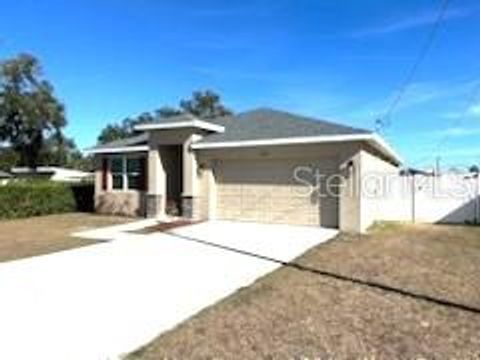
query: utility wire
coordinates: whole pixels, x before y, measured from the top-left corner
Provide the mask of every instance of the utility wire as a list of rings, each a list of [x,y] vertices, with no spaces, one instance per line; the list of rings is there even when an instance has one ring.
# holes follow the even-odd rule
[[[480,96],[480,81],[474,85],[472,90],[470,94],[467,98],[464,110],[450,126],[452,128],[459,127],[468,116],[471,108]],[[432,155],[426,156],[421,159],[416,163],[423,163],[434,159],[439,156],[439,152],[452,136],[452,133],[447,133],[441,137],[437,143],[433,145],[431,149]],[[477,155],[471,154],[473,155],[462,156],[465,158],[477,158]]]
[[[434,23],[415,61],[402,82],[396,95],[390,105],[386,109],[383,115],[378,118],[375,122],[375,128],[377,132],[381,132],[386,127],[390,126],[391,122],[391,117],[393,113],[398,106],[405,95],[408,87],[413,80],[421,64],[424,60],[433,43],[434,39],[443,20],[450,3],[450,0],[443,0]]]
[[[470,95],[467,99],[466,107],[462,113],[452,125],[453,129],[461,125],[461,124],[468,116],[472,106],[480,95],[480,81],[474,87]],[[445,144],[449,140],[452,135],[447,133],[439,141],[435,149],[438,152]]]
[[[462,123],[468,116],[472,106],[480,96],[480,80],[474,86],[471,92],[466,101],[464,110],[450,126],[453,129],[460,126]],[[452,134],[447,132],[444,136],[441,137],[435,145],[433,145],[431,149],[432,155],[426,156],[417,161],[418,166],[422,166],[419,164],[425,164],[426,162],[437,158],[439,153],[448,141],[452,136]],[[464,158],[476,158],[480,156],[473,154],[471,155],[467,155],[461,156]]]

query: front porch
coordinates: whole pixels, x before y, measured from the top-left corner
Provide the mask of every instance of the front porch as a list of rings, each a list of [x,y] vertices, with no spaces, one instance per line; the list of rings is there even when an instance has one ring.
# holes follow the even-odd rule
[[[149,148],[147,156],[148,176],[146,198],[146,217],[151,218],[161,218],[167,215],[184,217],[190,219],[208,218],[207,214],[201,211],[202,202],[206,201],[206,194],[202,191],[203,172],[199,169],[195,155],[190,148],[191,143],[198,140],[200,136],[187,131],[177,131],[152,132],[149,141]]]
[[[191,148],[191,144],[201,139],[207,130],[200,128],[196,125],[176,123],[170,128],[150,129],[140,143],[117,149],[102,154],[96,158],[97,162],[95,204],[96,210],[101,213],[144,217],[161,219],[167,216],[182,217],[189,219],[202,220],[210,218],[209,199],[209,176],[212,172],[204,165],[200,170],[195,155]]]

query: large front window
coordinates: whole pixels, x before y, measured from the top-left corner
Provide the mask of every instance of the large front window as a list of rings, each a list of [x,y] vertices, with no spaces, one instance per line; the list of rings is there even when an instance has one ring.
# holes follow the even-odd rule
[[[145,186],[144,171],[144,158],[134,157],[119,156],[111,158],[112,190],[144,190]]]

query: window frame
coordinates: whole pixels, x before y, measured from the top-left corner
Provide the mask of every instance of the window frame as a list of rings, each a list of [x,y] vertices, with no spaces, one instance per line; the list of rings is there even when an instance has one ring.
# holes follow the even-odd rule
[[[110,185],[110,190],[113,192],[124,192],[126,183],[125,182],[125,156],[120,155],[116,155],[111,157],[109,163],[110,174],[111,180]],[[119,172],[114,172],[113,169],[113,161],[119,159],[120,159],[121,163],[121,171]],[[121,176],[122,178],[122,187],[120,188],[115,188],[114,185],[114,176]]]
[[[141,192],[146,191],[141,189],[133,189],[129,188],[129,175],[138,176],[141,180],[142,176],[142,171],[146,172],[146,169],[139,169],[139,171],[132,172],[128,172],[128,160],[131,159],[142,161],[140,160],[146,157],[143,155],[115,155],[110,157],[109,162],[110,182],[110,192]],[[121,172],[113,172],[113,161],[116,159],[120,159],[122,165]],[[113,178],[115,174],[115,176],[122,175],[122,188],[114,188],[114,183]]]
[[[126,181],[125,185],[126,191],[144,191],[140,188],[130,188],[129,185],[129,177],[134,176],[134,177],[138,177],[138,181],[142,181],[142,172],[146,171],[140,167],[142,167],[142,160],[141,162],[142,157],[138,156],[125,156],[124,171],[125,169],[125,181]],[[130,160],[134,160],[139,161],[139,167],[138,171],[130,171],[129,173],[128,165],[128,161]]]

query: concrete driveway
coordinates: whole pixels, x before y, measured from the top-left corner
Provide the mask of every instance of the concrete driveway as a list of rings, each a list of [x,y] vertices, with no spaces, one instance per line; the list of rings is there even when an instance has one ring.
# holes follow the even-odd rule
[[[337,231],[310,227],[224,222],[217,221],[199,224],[178,229],[169,234],[159,233],[147,235],[139,235],[126,232],[129,228],[124,225],[86,233],[82,236],[114,239],[115,241],[29,259],[0,264],[0,359],[36,359],[63,360],[114,359],[139,347],[158,335],[243,286],[249,285],[259,277],[277,268],[280,264],[265,258],[290,261],[311,247],[333,237]]]

